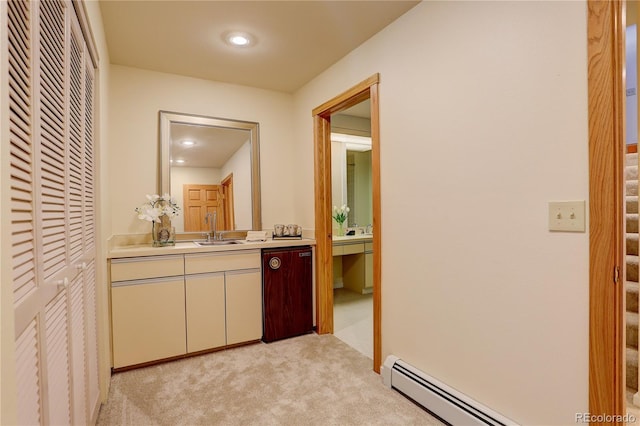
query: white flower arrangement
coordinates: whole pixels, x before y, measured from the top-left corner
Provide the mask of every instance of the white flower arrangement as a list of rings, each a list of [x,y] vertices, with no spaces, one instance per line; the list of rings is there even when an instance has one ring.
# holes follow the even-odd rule
[[[350,210],[350,208],[344,204],[339,208],[333,205],[333,219],[341,226],[347,219],[348,214]]]
[[[162,216],[166,216],[172,218],[178,215],[180,211],[180,207],[176,203],[172,197],[168,193],[161,196],[156,194],[150,195],[145,195],[148,201],[134,210],[138,213],[138,219],[159,223],[162,222]]]

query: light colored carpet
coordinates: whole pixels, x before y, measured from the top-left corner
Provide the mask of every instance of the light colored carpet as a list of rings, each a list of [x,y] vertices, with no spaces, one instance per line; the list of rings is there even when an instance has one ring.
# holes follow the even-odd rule
[[[383,425],[442,425],[439,421],[395,391],[386,388],[378,375],[371,370],[371,360],[350,347],[332,335],[308,335],[271,343],[246,346],[130,371],[113,375],[108,401],[101,409],[97,425]]]

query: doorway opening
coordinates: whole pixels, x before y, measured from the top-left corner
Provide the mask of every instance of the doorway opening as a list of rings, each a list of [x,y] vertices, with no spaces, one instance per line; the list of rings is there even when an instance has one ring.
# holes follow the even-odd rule
[[[381,318],[381,250],[380,185],[379,106],[378,93],[379,73],[371,77],[323,104],[313,110],[315,155],[315,213],[316,243],[316,287],[317,303],[316,316],[317,330],[319,334],[334,333],[334,324],[333,311],[334,305],[333,282],[333,216],[331,146],[331,116],[354,106],[366,100],[370,101],[371,144],[372,230],[372,256],[373,332],[373,370],[379,373],[381,362],[381,334],[380,330]]]
[[[367,99],[352,107],[331,115],[331,146],[333,222],[333,248],[334,336],[373,360],[373,263],[372,190],[370,100]]]

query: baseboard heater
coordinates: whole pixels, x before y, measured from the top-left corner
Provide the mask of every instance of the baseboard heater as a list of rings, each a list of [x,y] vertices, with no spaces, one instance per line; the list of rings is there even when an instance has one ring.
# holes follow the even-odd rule
[[[395,389],[444,421],[454,426],[479,425],[506,426],[518,425],[518,424],[421,371],[415,368],[393,355],[389,355],[385,360],[382,371],[383,383],[390,388]]]

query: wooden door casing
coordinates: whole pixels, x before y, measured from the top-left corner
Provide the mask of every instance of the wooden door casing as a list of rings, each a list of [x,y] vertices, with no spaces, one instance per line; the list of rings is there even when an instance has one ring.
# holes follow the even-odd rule
[[[332,260],[331,175],[330,118],[332,114],[348,108],[370,98],[371,106],[372,168],[372,183],[373,227],[378,231],[373,234],[373,370],[379,374],[381,363],[381,285],[381,250],[382,246],[381,233],[380,163],[379,95],[380,74],[374,75],[314,109],[312,113],[314,122],[314,163],[316,252],[316,317],[318,334],[333,333],[333,267]]]
[[[231,173],[221,181],[221,185],[223,198],[224,212],[224,216],[226,220],[226,229],[231,230],[235,230],[235,220],[234,203],[233,180],[233,173]]]
[[[588,55],[589,159],[589,283],[590,295],[589,312],[589,411],[592,416],[611,416],[612,422],[602,420],[596,424],[620,424],[625,407],[623,362],[624,358],[623,339],[623,297],[624,281],[616,279],[616,270],[620,271],[623,265],[623,194],[625,90],[623,76],[625,55],[624,50],[624,2],[616,1],[608,2],[589,0],[587,21]]]

